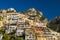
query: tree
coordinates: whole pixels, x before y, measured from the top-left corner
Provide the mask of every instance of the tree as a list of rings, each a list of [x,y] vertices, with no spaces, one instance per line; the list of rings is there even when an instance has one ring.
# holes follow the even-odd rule
[[[11,35],[9,40],[16,40],[16,39],[15,35]]]
[[[18,37],[17,40],[23,40],[23,38],[22,37]]]
[[[0,34],[4,34],[5,32],[5,28],[0,28]]]
[[[9,40],[9,35],[5,34],[4,33],[3,38],[2,40]]]
[[[41,19],[41,21],[45,19],[44,15],[43,17],[42,15],[39,19],[40,21]]]

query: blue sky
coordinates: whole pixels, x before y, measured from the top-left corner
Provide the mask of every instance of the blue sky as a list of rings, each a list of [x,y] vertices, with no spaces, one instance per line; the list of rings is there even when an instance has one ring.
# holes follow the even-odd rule
[[[34,8],[33,7],[38,10],[41,10],[42,11],[44,16],[50,20],[57,16],[60,16],[60,0],[0,0],[0,9],[6,9],[11,8],[11,7],[16,9],[18,11],[25,11],[30,8]]]

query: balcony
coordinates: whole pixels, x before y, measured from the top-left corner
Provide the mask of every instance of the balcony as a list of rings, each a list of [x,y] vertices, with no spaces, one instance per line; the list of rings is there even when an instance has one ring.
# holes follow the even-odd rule
[[[28,25],[24,25],[24,28],[32,28]]]
[[[17,22],[17,20],[10,20],[9,23],[12,24],[16,24]]]
[[[7,19],[10,20],[11,18],[10,14],[9,16],[8,14]]]
[[[11,29],[16,29],[17,27],[18,26],[14,26],[12,25],[8,27]]]
[[[51,34],[51,32],[50,31],[46,29],[44,32],[44,34]]]
[[[24,25],[20,24],[22,25],[20,25],[17,27],[24,28]]]
[[[18,26],[10,25],[12,26],[8,26],[4,27],[6,28],[6,30],[12,29],[15,30],[17,27]]]
[[[25,20],[23,19],[18,19],[18,23],[20,24],[24,24]]]
[[[11,15],[11,18],[14,19],[18,19],[18,16],[16,15]]]

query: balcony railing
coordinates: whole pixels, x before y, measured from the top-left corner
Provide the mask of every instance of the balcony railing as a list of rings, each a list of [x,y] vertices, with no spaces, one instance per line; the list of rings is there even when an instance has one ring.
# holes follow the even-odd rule
[[[32,28],[28,25],[24,25],[24,28]]]
[[[16,24],[17,22],[17,20],[10,20],[9,23],[12,24]]]
[[[14,19],[18,19],[18,16],[12,15],[11,18]]]

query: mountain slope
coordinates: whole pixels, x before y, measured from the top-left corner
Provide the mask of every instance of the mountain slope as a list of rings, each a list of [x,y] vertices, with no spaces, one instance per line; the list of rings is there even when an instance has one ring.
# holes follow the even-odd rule
[[[47,25],[47,27],[48,27],[53,30],[57,32],[60,32],[60,16],[57,16],[57,17],[50,21]]]
[[[35,8],[31,8],[26,11],[22,13],[28,17],[28,19],[33,20],[36,22],[43,22],[44,20],[48,21],[46,17],[42,15],[44,14],[42,12],[37,10]]]

